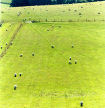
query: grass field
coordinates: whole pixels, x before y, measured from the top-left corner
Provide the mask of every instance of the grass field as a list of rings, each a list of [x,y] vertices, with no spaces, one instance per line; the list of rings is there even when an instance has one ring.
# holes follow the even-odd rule
[[[10,7],[10,2],[11,4],[12,0],[0,0],[0,7],[3,8]]]
[[[84,103],[84,108],[105,108],[105,53],[105,22],[101,20],[105,18],[104,8],[105,10],[104,4],[105,2],[97,2],[97,3],[65,5],[51,6],[38,6],[30,7],[10,8],[3,8],[2,11],[3,11],[1,20],[2,22],[2,27],[0,27],[0,45],[4,48],[0,49],[0,53],[4,55],[0,58],[0,108],[62,108],[80,108],[80,102],[83,101]],[[40,18],[42,22],[34,23],[27,23],[23,22],[23,18],[30,18],[26,20],[29,21],[33,20],[38,21]],[[73,10],[79,8],[78,12],[84,13],[83,17],[79,17],[78,14],[74,14]],[[67,11],[69,8],[72,9],[70,16],[68,12],[60,12],[66,10]],[[69,60],[70,56],[72,58],[71,63],[73,64],[69,64]],[[21,11],[22,14],[19,16],[16,14]],[[17,85],[17,89],[14,91],[14,85]],[[85,20],[88,15],[88,20],[91,20],[90,22]],[[97,15],[97,12],[102,12],[101,14]],[[73,21],[67,22],[70,18]],[[16,72],[17,77],[13,77]],[[19,77],[20,72],[23,76]],[[85,9],[80,8],[82,5]],[[46,18],[50,22],[46,22]],[[23,57],[19,56],[23,53]],[[75,60],[77,60],[77,64],[75,64]],[[61,18],[64,21],[60,22]],[[36,55],[32,56],[33,52]],[[94,18],[98,20],[93,21]],[[90,8],[86,8],[87,5]],[[80,21],[77,21],[78,17]],[[11,46],[11,40],[13,44]],[[5,45],[7,41],[8,45]],[[53,44],[54,48],[51,47]],[[30,12],[27,14],[28,10]],[[52,22],[54,20],[55,18],[55,22]],[[74,45],[74,48],[71,46]]]
[[[62,21],[65,22],[72,22],[72,21],[76,22],[80,21],[79,22],[83,21],[81,22],[92,21],[90,22],[97,21],[104,21],[105,19],[105,2],[96,2],[94,3],[87,3],[77,4],[63,5],[41,6],[22,7],[14,8],[3,8],[2,11],[2,21],[5,22],[15,22],[20,21],[20,22],[24,20],[25,18],[27,21],[31,20],[45,22],[46,20],[52,22],[52,21],[55,22],[59,22],[57,21],[62,22]],[[19,14],[20,13],[22,14]]]

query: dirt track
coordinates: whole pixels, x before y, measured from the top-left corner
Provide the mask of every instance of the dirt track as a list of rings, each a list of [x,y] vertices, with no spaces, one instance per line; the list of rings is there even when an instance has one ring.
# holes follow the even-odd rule
[[[14,32],[12,37],[11,40],[10,40],[8,45],[7,46],[0,55],[0,61],[2,57],[3,59],[3,57],[6,53],[9,48],[10,48],[11,44],[15,38],[17,34],[23,25],[22,23],[20,24],[19,25],[15,32]]]

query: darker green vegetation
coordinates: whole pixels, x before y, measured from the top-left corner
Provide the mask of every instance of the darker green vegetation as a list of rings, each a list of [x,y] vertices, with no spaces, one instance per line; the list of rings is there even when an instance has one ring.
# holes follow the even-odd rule
[[[105,0],[12,0],[11,6],[15,7],[22,6],[26,6],[39,5],[44,5],[57,4],[66,4],[77,3],[90,2],[101,1],[105,1]]]

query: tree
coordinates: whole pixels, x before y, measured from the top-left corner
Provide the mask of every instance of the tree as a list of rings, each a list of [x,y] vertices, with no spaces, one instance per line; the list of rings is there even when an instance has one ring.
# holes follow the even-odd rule
[[[28,6],[29,5],[29,1],[27,0],[12,0],[11,6],[15,7],[22,6]]]
[[[57,4],[63,4],[64,2],[64,0],[57,0]]]

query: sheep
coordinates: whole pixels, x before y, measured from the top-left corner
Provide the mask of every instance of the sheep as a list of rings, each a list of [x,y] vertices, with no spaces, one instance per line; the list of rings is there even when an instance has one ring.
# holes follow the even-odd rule
[[[53,44],[51,47],[51,48],[55,48]]]
[[[72,64],[70,60],[69,63],[70,64]]]
[[[3,48],[1,45],[1,50]]]
[[[15,73],[14,76],[15,77],[18,75]]]
[[[16,90],[17,86],[15,84],[14,86],[14,90]]]
[[[32,57],[33,56],[36,54],[32,53]]]
[[[77,60],[75,60],[75,64],[77,64]]]
[[[83,101],[81,101],[80,104],[81,107],[83,107]]]
[[[22,75],[20,72],[19,76],[21,77]]]
[[[71,60],[71,56],[69,59]]]
[[[6,45],[9,45],[7,43],[6,41]]]
[[[72,48],[74,48],[74,45],[72,45]]]
[[[23,54],[20,54],[20,57],[23,57]]]
[[[2,24],[0,24],[0,27],[2,27]]]

